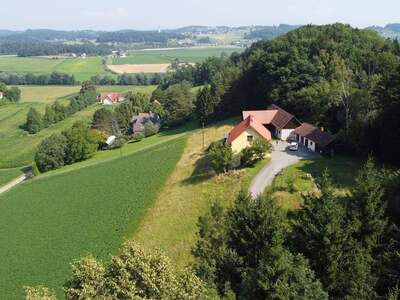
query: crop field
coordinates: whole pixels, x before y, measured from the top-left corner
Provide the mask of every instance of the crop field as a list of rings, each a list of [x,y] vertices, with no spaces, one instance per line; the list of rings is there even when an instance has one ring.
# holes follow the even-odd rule
[[[14,168],[16,169],[5,169],[1,170],[0,168],[0,186],[1,186],[9,182],[23,173],[21,171],[19,168]]]
[[[6,259],[0,260],[0,288],[3,299],[23,299],[23,286],[44,285],[51,287],[60,295],[62,285],[70,273],[70,262],[90,253],[102,260],[109,259],[111,254],[115,254],[123,241],[135,231],[148,208],[152,205],[156,195],[179,160],[186,141],[185,137],[157,146],[117,159],[77,170],[32,180],[0,196],[0,240],[5,241],[0,248],[0,256]]]
[[[94,112],[101,107],[95,104],[82,111],[75,114],[62,121],[47,128],[34,135],[30,135],[21,128],[26,120],[26,115],[30,107],[34,107],[43,113],[46,105],[52,102],[49,96],[51,94],[59,97],[52,100],[61,99],[70,96],[74,88],[80,89],[77,87],[31,87],[23,87],[21,103],[15,104],[8,104],[0,107],[0,168],[9,168],[25,166],[32,163],[35,150],[42,139],[54,133],[59,132],[72,126],[73,123],[79,120],[86,122],[90,121]],[[132,86],[103,86],[98,88],[98,92],[124,92],[130,90],[136,90],[149,93],[155,88],[151,86],[140,87]],[[56,92],[51,90],[55,88]]]
[[[131,51],[127,57],[123,58],[113,58],[112,63],[117,65],[124,64],[167,64],[172,62],[177,59],[183,62],[195,63],[204,61],[207,57],[214,56],[219,56],[223,53],[231,54],[236,51],[240,53],[243,49],[242,48],[226,47],[206,47],[202,48],[186,48],[178,49],[156,50],[143,50]]]

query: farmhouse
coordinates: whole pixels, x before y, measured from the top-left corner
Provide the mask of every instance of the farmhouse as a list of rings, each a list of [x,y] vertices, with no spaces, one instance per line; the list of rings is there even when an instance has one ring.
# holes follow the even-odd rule
[[[252,115],[271,132],[272,132],[275,137],[282,140],[286,140],[291,136],[293,132],[301,123],[291,114],[276,105],[272,104],[267,110],[251,111],[243,111],[243,119],[245,119],[250,115]]]
[[[257,138],[262,139],[268,140],[268,141],[272,139],[271,132],[265,127],[264,127],[262,123],[257,120],[255,116],[249,115],[230,132],[227,138],[226,143],[232,146],[232,152],[239,152],[246,147],[250,145],[253,140]]]
[[[104,105],[110,105],[121,102],[125,100],[125,96],[123,94],[117,93],[102,93],[97,97],[99,98],[99,102],[103,104]]]
[[[328,153],[331,149],[332,143],[335,137],[328,133],[307,123],[302,123],[294,116],[273,103],[267,110],[249,111],[242,111],[243,121],[234,128],[229,134],[226,142],[231,145],[234,152],[239,152],[246,147],[250,145],[251,141],[255,138],[263,138],[267,140],[271,140],[271,133],[277,138],[283,140],[295,140],[309,149],[315,152],[321,153]]]
[[[155,113],[139,113],[139,115],[133,117],[131,123],[132,121],[132,127],[133,133],[144,133],[145,129],[145,125],[149,122],[151,122],[159,129],[161,126],[161,119],[159,115]]]
[[[331,145],[335,138],[336,137],[312,125],[307,123],[303,123],[302,125],[295,129],[294,133],[296,141],[302,144],[312,151],[317,152],[322,154],[327,153],[331,150]]]

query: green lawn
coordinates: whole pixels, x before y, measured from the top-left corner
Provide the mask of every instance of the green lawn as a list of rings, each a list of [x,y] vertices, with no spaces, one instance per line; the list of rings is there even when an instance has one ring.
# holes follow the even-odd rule
[[[70,272],[70,264],[73,260],[90,253],[101,259],[109,259],[111,254],[115,254],[125,238],[133,233],[170,173],[174,168],[181,155],[186,139],[183,138],[161,145],[118,159],[73,171],[35,179],[19,186],[7,193],[0,196],[0,240],[3,241],[0,250],[0,288],[3,299],[22,299],[23,293],[22,287],[28,285],[46,285],[61,293],[61,287]]]
[[[0,186],[1,186],[7,183],[21,175],[22,175],[22,171],[18,168],[14,168],[16,169],[5,169],[1,170],[0,168]]]
[[[79,120],[86,122],[90,121],[95,111],[101,107],[99,104],[95,104],[82,111],[75,114],[62,121],[47,128],[34,135],[30,135],[20,127],[26,122],[26,115],[30,107],[34,107],[43,113],[46,105],[57,99],[62,99],[70,96],[74,89],[79,90],[79,87],[52,87],[46,86],[36,87],[27,86],[22,88],[22,98],[21,103],[15,104],[8,104],[0,107],[0,168],[9,168],[26,166],[32,163],[36,147],[46,137],[54,133],[59,132],[72,126],[73,123]],[[103,86],[98,88],[98,92],[125,92],[131,90],[135,90],[149,93],[155,88],[152,86],[146,86],[142,87],[132,86]],[[49,99],[54,96],[53,100]]]
[[[337,187],[337,192],[343,194],[349,193],[349,189],[354,185],[357,174],[363,163],[361,159],[350,156],[338,155],[332,158],[326,157],[315,160],[304,160],[283,170],[274,180],[273,184],[267,191],[272,192],[273,197],[286,209],[298,208],[302,202],[302,193],[312,191],[315,186],[314,180],[321,176],[326,169],[328,171]]]
[[[130,51],[128,57],[124,58],[114,58],[112,61],[113,64],[157,64],[170,63],[176,59],[178,59],[183,62],[190,62],[195,63],[204,61],[207,57],[214,56],[219,56],[223,53],[231,54],[233,52],[237,51],[239,52],[243,50],[241,48],[223,47],[208,47],[206,48],[188,48],[165,50],[144,50]]]

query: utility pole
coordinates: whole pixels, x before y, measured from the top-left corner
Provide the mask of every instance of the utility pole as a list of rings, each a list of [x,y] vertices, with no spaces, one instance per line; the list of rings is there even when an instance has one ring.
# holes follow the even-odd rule
[[[204,124],[204,120],[202,123],[202,147],[204,150],[205,146],[205,139]]]

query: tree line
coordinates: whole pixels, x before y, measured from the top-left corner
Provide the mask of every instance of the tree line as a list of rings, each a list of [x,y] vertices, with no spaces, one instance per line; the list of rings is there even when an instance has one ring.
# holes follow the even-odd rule
[[[7,37],[3,37],[5,38],[0,38],[0,54],[7,55],[16,55],[21,57],[38,56],[43,56],[60,55],[66,53],[73,53],[80,54],[85,53],[88,55],[98,55],[102,56],[111,54],[112,50],[111,46],[104,44],[96,44],[88,42],[78,44],[68,44],[60,42],[47,42],[26,40],[22,41],[17,40],[15,41],[11,40]]]
[[[75,79],[74,75],[72,75],[60,72],[53,72],[49,74],[34,74],[30,73],[24,74],[9,73],[5,72],[0,72],[0,82],[10,85],[76,85],[81,83]],[[136,74],[122,74],[115,77],[108,75],[103,76],[97,75],[90,78],[92,82],[97,85],[157,85],[163,82],[165,75],[156,73],[152,75],[149,75],[142,73]]]

